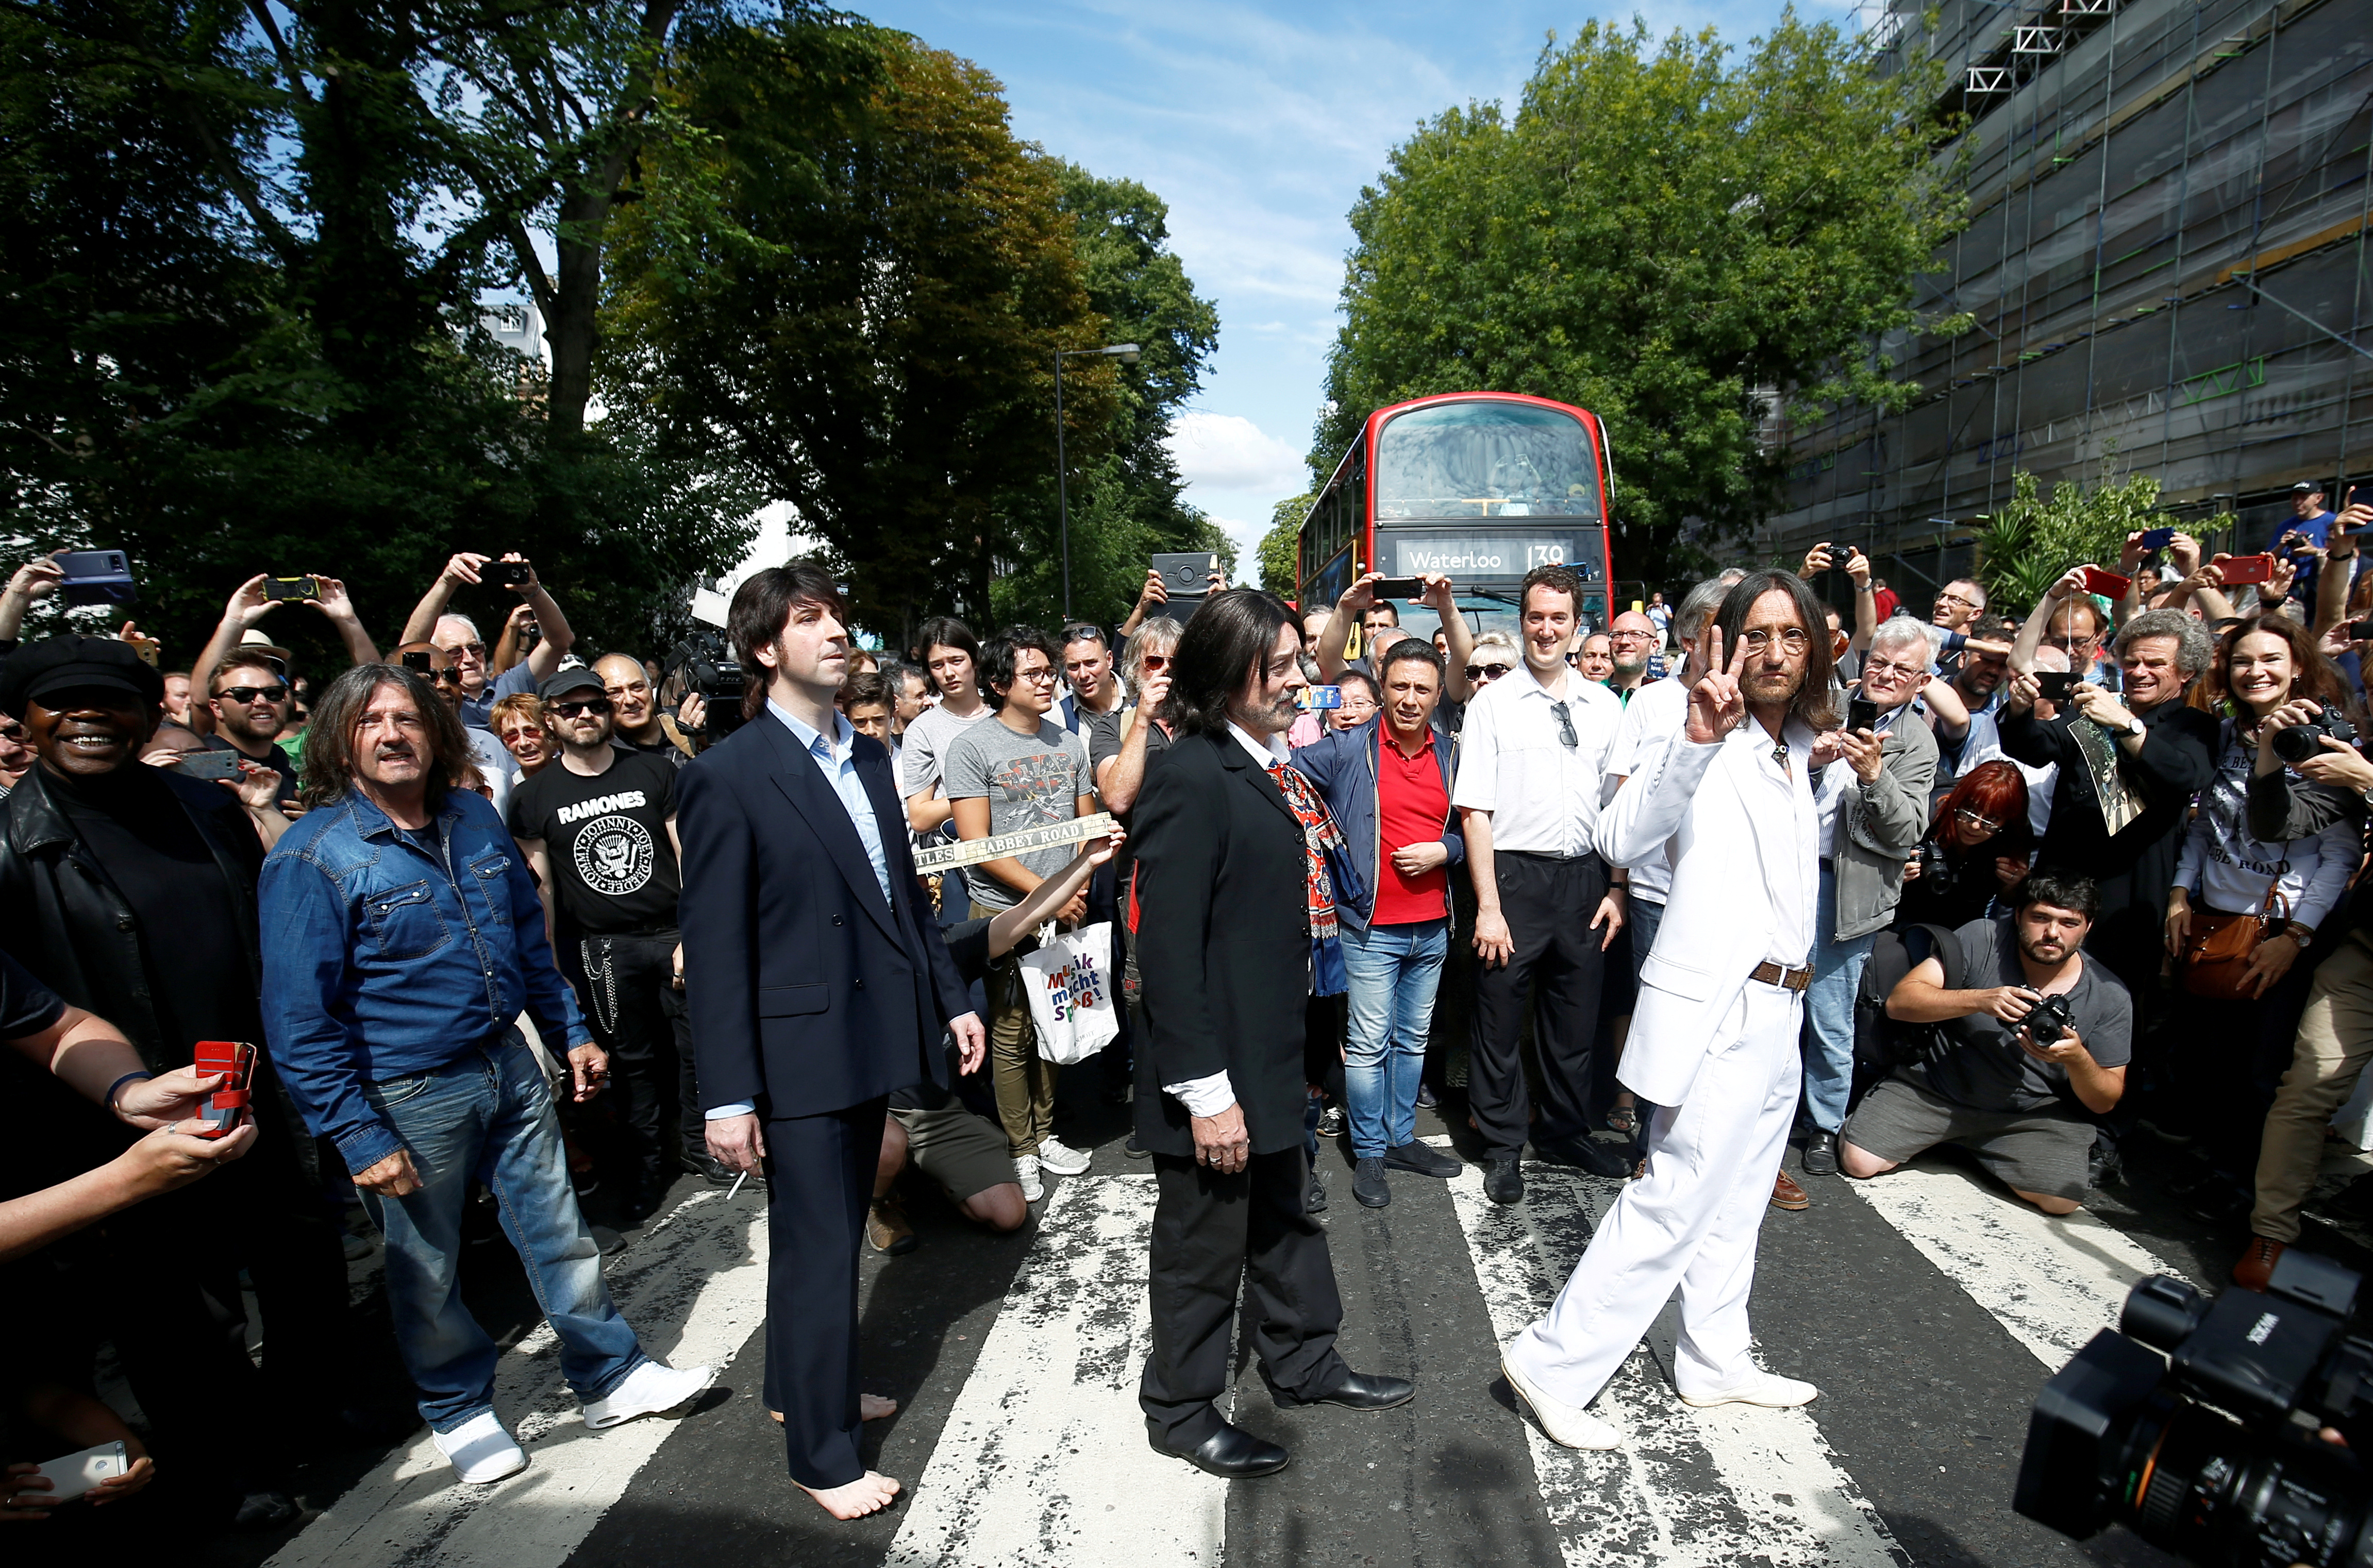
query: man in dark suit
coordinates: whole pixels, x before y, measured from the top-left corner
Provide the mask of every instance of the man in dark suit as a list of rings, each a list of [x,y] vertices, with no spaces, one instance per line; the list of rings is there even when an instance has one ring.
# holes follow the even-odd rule
[[[1309,1168],[1304,1139],[1303,1000],[1310,992],[1313,920],[1333,918],[1308,867],[1304,825],[1279,780],[1286,757],[1280,738],[1296,717],[1299,640],[1290,610],[1270,594],[1238,588],[1212,595],[1186,628],[1175,656],[1172,701],[1185,731],[1148,776],[1135,809],[1139,961],[1150,1046],[1138,1069],[1136,1112],[1139,1139],[1154,1158],[1158,1196],[1151,1239],[1150,1287],[1153,1347],[1140,1389],[1152,1446],[1225,1478],[1268,1475],[1290,1462],[1288,1452],[1226,1422],[1213,1405],[1226,1387],[1238,1281],[1247,1275],[1261,1318],[1255,1344],[1279,1404],[1337,1403],[1368,1411],[1392,1407],[1414,1396],[1409,1380],[1351,1372],[1334,1347],[1342,1313],[1324,1232],[1303,1209]]]
[[[833,703],[849,666],[844,604],[830,575],[808,562],[759,572],[735,593],[728,626],[749,686],[743,727],[683,769],[677,784],[683,885],[680,916],[699,1088],[713,1156],[737,1171],[764,1170],[771,1185],[766,1404],[783,1413],[790,1478],[836,1518],[856,1518],[887,1506],[900,1483],[868,1469],[859,1456],[861,1422],[896,1408],[860,1394],[858,1376],[858,1260],[891,1091],[947,1077],[941,1030],[954,1034],[964,1073],[979,1065],[987,1038],[937,926],[921,909],[902,807],[883,747],[855,733]]]

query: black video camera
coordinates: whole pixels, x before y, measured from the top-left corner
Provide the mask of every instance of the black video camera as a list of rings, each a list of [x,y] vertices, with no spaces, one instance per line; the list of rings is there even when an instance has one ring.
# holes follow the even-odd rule
[[[2336,709],[2325,703],[2315,719],[2273,731],[2271,739],[2272,749],[2284,762],[2294,766],[2321,753],[2320,738],[2326,736],[2353,746],[2358,738],[2356,730]]]
[[[702,628],[680,642],[664,663],[660,687],[663,701],[672,712],[687,695],[697,694],[703,698],[707,708],[706,733],[712,743],[739,728],[743,721],[744,674],[721,634]]]
[[[2034,1405],[2015,1500],[2017,1512],[2075,1539],[2088,1538],[2113,1522],[2192,1562],[2225,1568],[2338,1567],[2373,1562],[2367,1473],[2353,1450],[2322,1440],[2319,1429],[2334,1426],[2356,1443],[2373,1434],[2373,1337],[2350,1331],[2360,1276],[2331,1260],[2291,1249],[2277,1261],[2266,1295],[2233,1287],[2212,1301],[2176,1279],[2151,1275],[2129,1293],[2118,1331],[2103,1330],[2048,1384]]]

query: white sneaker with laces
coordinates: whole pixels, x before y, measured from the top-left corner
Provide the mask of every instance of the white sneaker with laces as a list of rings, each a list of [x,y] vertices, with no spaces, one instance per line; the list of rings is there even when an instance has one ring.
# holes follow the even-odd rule
[[[676,1370],[654,1359],[639,1365],[606,1397],[583,1404],[584,1420],[589,1429],[603,1429],[646,1415],[674,1410],[688,1403],[716,1382],[718,1368],[707,1365]]]
[[[459,1481],[472,1485],[494,1482],[524,1469],[530,1464],[527,1455],[490,1409],[449,1432],[432,1432],[436,1446],[453,1466]]]
[[[1050,1135],[1039,1146],[1038,1158],[1045,1170],[1066,1177],[1082,1174],[1090,1167],[1091,1155],[1070,1147]]]
[[[1533,1411],[1545,1434],[1561,1446],[1579,1449],[1609,1450],[1621,1446],[1621,1434],[1618,1428],[1578,1407],[1542,1393],[1503,1353],[1502,1369],[1512,1388]]]
[[[1743,1403],[1770,1408],[1792,1408],[1806,1404],[1818,1397],[1818,1390],[1813,1384],[1759,1370],[1755,1375],[1729,1390],[1701,1396],[1680,1393],[1681,1401],[1694,1408],[1710,1408],[1728,1403]]]
[[[1017,1179],[1026,1202],[1035,1202],[1046,1196],[1041,1175],[1041,1159],[1035,1156],[1014,1156]]]

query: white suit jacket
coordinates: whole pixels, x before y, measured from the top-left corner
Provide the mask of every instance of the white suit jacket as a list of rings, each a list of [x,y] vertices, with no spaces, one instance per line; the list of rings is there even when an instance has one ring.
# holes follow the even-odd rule
[[[1768,785],[1756,776],[1758,750],[1770,748],[1769,734],[1751,720],[1717,743],[1697,744],[1677,726],[1660,751],[1642,757],[1642,764],[1602,811],[1595,837],[1599,854],[1610,864],[1631,864],[1663,844],[1673,866],[1672,889],[1654,947],[1642,963],[1633,1018],[1618,1072],[1619,1082],[1658,1106],[1680,1105],[1708,1055],[1731,1042],[1723,1026],[1757,965],[1770,957],[1776,923],[1762,869],[1772,856],[1796,855],[1802,862],[1795,883],[1810,899],[1818,886],[1818,845],[1803,842],[1794,818],[1771,810]],[[1801,778],[1812,734],[1793,720],[1787,729]],[[1804,929],[1815,928],[1808,908]]]

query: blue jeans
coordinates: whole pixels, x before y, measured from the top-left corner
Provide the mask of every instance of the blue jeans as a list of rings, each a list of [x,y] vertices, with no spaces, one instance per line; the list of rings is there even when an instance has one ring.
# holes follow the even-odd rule
[[[1631,940],[1631,949],[1635,986],[1638,981],[1641,970],[1652,949],[1665,912],[1664,903],[1632,896],[1626,900]]]
[[[1834,1133],[1842,1126],[1853,1085],[1855,1002],[1861,978],[1875,944],[1876,934],[1841,941],[1831,937],[1836,924],[1836,882],[1833,869],[1825,862],[1820,868],[1816,937],[1812,958],[1813,977],[1806,999],[1810,1026],[1805,1054],[1804,1108],[1816,1129]]]
[[[462,1219],[473,1177],[497,1198],[503,1230],[520,1256],[541,1308],[557,1335],[563,1376],[584,1400],[603,1398],[646,1359],[635,1332],[613,1305],[602,1276],[600,1249],[581,1217],[569,1180],[562,1135],[546,1084],[529,1049],[513,1030],[492,1047],[475,1047],[439,1069],[368,1085],[365,1095],[396,1129],[423,1184],[416,1192],[392,1200],[365,1191],[362,1201],[387,1241],[386,1283],[399,1350],[420,1395],[419,1409],[433,1429],[447,1433],[490,1408],[499,1348],[470,1313],[458,1290]]]
[[[1449,950],[1446,920],[1343,928],[1341,942],[1348,981],[1348,1021],[1345,1054],[1346,1101],[1355,1158],[1375,1157],[1415,1140],[1414,1115],[1438,981]]]

